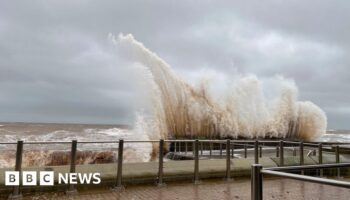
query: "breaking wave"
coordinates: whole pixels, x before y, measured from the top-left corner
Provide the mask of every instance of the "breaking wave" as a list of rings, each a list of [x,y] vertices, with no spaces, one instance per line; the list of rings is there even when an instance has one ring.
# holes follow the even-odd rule
[[[273,85],[258,79],[255,75],[231,75],[239,78],[232,79],[230,87],[220,98],[216,98],[212,93],[209,86],[205,84],[195,87],[177,75],[166,62],[135,39],[131,34],[125,35],[120,34],[117,38],[110,34],[110,38],[132,64],[139,67],[148,83],[149,91],[153,103],[151,120],[144,126],[149,130],[144,130],[151,139],[168,138],[235,138],[239,137],[248,138],[264,138],[268,137],[285,138],[296,138],[304,140],[312,140],[326,133],[327,121],[325,113],[317,106],[311,102],[297,101],[298,89],[294,81],[280,76],[271,78]],[[271,90],[276,91],[271,97],[266,94]],[[264,88],[264,84],[268,85],[268,88]]]

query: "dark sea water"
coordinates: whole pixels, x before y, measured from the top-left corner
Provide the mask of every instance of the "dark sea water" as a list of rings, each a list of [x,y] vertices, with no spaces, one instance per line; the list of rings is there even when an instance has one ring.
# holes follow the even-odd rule
[[[32,141],[68,141],[77,140],[81,142],[86,141],[116,141],[120,139],[131,140],[149,140],[142,131],[136,131],[125,125],[104,125],[82,124],[65,124],[43,123],[0,123],[0,142],[16,142],[19,140],[34,142]],[[54,155],[61,157],[66,157],[66,152],[69,152],[71,147],[70,143],[68,144],[24,144],[24,165],[30,166],[35,165],[46,165],[54,159]],[[81,151],[84,157],[82,163],[91,163],[98,157],[102,157],[102,160],[109,156],[112,160],[116,157],[115,153],[118,147],[118,143],[90,144],[82,144],[78,143],[78,151]],[[129,144],[125,144],[125,151],[124,158],[126,162],[139,161],[143,161],[148,160],[152,150],[151,144],[143,143],[131,143]],[[16,145],[10,145],[0,144],[0,167],[14,166],[14,162]],[[110,155],[112,151],[114,155]]]

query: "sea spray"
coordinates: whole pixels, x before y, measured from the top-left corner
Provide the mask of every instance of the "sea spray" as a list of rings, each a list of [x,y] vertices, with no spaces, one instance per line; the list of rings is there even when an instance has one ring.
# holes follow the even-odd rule
[[[310,102],[297,102],[298,90],[294,81],[286,79],[282,77],[277,77],[278,93],[268,99],[263,88],[263,82],[254,75],[241,76],[235,83],[231,90],[226,92],[226,101],[219,101],[212,96],[205,85],[197,88],[192,86],[176,74],[166,62],[148,49],[141,43],[135,40],[131,34],[125,35],[120,34],[117,39],[113,35],[109,35],[120,51],[133,63],[144,67],[146,80],[150,85],[153,102],[153,114],[150,127],[154,129],[146,131],[150,139],[169,138],[235,138],[239,137],[248,138],[264,138],[268,137],[287,138],[299,138],[305,140],[313,140],[326,132],[327,120],[325,113],[318,107],[314,104]]]

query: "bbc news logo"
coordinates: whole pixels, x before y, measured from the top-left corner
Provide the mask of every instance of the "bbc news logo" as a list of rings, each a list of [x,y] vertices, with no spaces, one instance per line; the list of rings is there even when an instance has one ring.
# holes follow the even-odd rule
[[[35,186],[39,184],[41,186],[54,186],[54,172],[50,171],[40,171],[39,174],[35,171],[24,171],[21,173],[22,177],[20,177],[20,173],[17,171],[5,171],[5,186],[19,186],[21,181],[23,186]],[[100,173],[58,173],[58,184],[98,184],[101,182]],[[39,178],[39,181],[36,179]]]

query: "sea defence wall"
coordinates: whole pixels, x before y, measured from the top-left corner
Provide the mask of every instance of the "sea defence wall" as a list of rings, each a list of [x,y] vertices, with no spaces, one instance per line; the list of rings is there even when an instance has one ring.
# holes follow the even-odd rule
[[[138,184],[157,184],[158,162],[144,162],[142,163],[123,163],[122,181],[123,185]],[[92,187],[110,187],[115,186],[118,168],[116,163],[109,164],[102,164],[80,165],[76,165],[76,172],[81,173],[101,173],[101,184],[97,185],[78,185],[78,191],[91,188]],[[179,161],[165,161],[163,167],[164,171],[163,178],[163,182],[181,181],[188,180],[190,181],[194,179],[194,160],[181,160]],[[69,173],[69,166],[65,165],[66,166],[33,167],[23,168],[23,171],[55,171],[55,186],[24,186],[20,188],[23,193],[37,191],[64,191],[69,186],[62,184],[57,184],[58,177],[57,176],[58,173]],[[206,160],[199,160],[199,178],[202,180],[212,178],[225,178],[226,174],[226,168],[227,164],[225,159],[210,159]],[[246,177],[249,178],[251,173],[251,166],[254,162],[254,158],[248,158],[244,159],[232,159],[231,161],[230,174],[231,178],[242,178]],[[5,171],[11,171],[14,169],[4,168],[0,170],[0,194],[6,196],[11,193],[12,187],[8,186],[5,186],[5,180],[4,179]],[[280,158],[278,157],[263,157],[259,159],[259,163],[266,167],[274,167],[279,166]],[[300,158],[298,156],[284,157],[284,166],[288,166],[299,165]],[[318,156],[308,156],[304,158],[304,164],[307,165],[318,164]],[[323,164],[330,163],[335,163],[334,155],[323,154]],[[323,175],[336,175],[335,169],[333,170],[325,170]],[[350,159],[341,156],[341,162],[350,162]],[[341,175],[346,176],[350,174],[348,170],[343,170]]]

